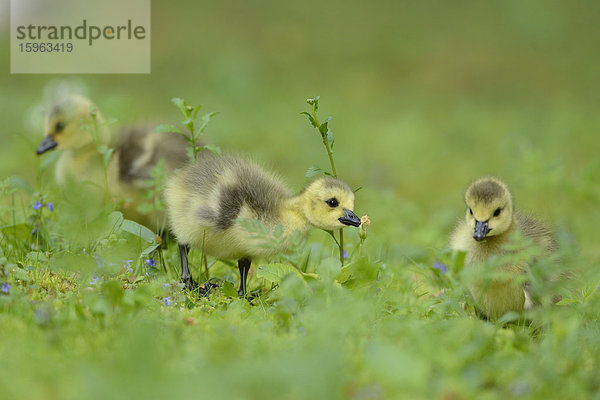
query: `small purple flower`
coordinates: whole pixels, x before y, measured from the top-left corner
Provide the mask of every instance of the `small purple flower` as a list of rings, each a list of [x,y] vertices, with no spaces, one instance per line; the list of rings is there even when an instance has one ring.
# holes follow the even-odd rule
[[[168,283],[164,283],[163,286],[163,290],[166,291],[169,289],[170,285]]]
[[[34,205],[33,204],[33,208],[36,210],[38,210],[42,207],[42,203],[40,201],[36,201]]]
[[[168,307],[172,302],[171,297],[166,297],[162,300],[164,300],[164,305]]]
[[[133,267],[132,269],[131,263],[134,261],[132,260],[125,260],[123,266],[123,268],[127,268],[127,271],[131,273],[132,271],[133,273]]]
[[[435,269],[439,270],[441,274],[443,274],[447,273],[448,269],[449,268],[445,265],[439,262],[434,262],[433,267]]]
[[[149,267],[155,267],[156,265],[156,261],[153,259],[147,259],[146,262]]]
[[[10,284],[9,284],[6,282],[4,282],[1,286],[1,291],[6,294],[8,294],[10,289]]]
[[[348,257],[348,252],[345,250],[343,250],[343,259],[347,259]]]
[[[52,212],[54,211],[54,207],[52,202],[51,202],[46,205],[48,209]]]
[[[90,285],[94,285],[99,281],[99,277],[95,274],[94,274],[91,281],[90,280]]]
[[[31,232],[32,235],[36,233],[37,232],[39,232],[39,228],[34,227]]]

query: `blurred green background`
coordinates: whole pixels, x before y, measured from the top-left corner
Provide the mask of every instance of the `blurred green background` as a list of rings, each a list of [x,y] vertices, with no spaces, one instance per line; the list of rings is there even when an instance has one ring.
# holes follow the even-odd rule
[[[181,118],[169,99],[176,96],[220,114],[209,125],[205,140],[218,144],[224,151],[245,154],[276,170],[293,188],[302,188],[308,166],[329,167],[319,136],[299,112],[307,110],[305,98],[321,95],[320,117],[333,116],[330,126],[336,137],[334,152],[339,175],[359,190],[355,212],[372,217],[368,240],[370,257],[398,269],[418,269],[417,263],[431,263],[446,245],[450,231],[464,214],[463,191],[478,176],[494,174],[508,182],[518,207],[545,220],[572,243],[580,263],[593,268],[600,262],[598,231],[600,224],[600,51],[600,3],[585,1],[353,1],[152,1],[152,73],[148,75],[10,75],[9,70],[8,14],[2,14],[0,80],[0,177],[17,174],[34,185],[40,161],[34,151],[44,134],[41,122],[46,94],[65,82],[82,89],[108,117],[116,118],[120,125],[139,122],[176,123]],[[557,387],[531,384],[537,380],[557,385],[571,371],[578,390],[597,389],[597,339],[580,346],[582,336],[597,337],[597,310],[584,317],[564,317],[565,325],[540,344],[518,333],[498,331],[489,324],[464,318],[430,324],[418,318],[429,315],[430,309],[416,308],[411,281],[407,277],[391,306],[351,299],[332,311],[318,300],[297,319],[302,326],[322,325],[324,330],[303,335],[260,336],[257,331],[278,332],[274,321],[257,307],[251,312],[238,303],[205,324],[188,330],[180,323],[183,317],[203,318],[204,309],[184,310],[182,315],[154,308],[154,317],[174,329],[167,334],[159,323],[134,320],[101,336],[95,336],[100,326],[68,324],[33,333],[34,344],[21,363],[11,360],[15,383],[41,377],[39,398],[60,379],[58,393],[70,398],[114,396],[114,392],[93,379],[101,370],[126,396],[144,392],[149,396],[189,393],[194,384],[193,368],[203,365],[203,383],[229,379],[250,388],[250,380],[268,376],[268,386],[253,387],[255,399],[275,393],[283,382],[292,382],[297,394],[285,398],[402,398],[404,388],[415,398],[494,398],[496,388],[521,377],[536,394],[557,395]],[[26,349],[27,322],[11,325],[6,348]],[[67,352],[75,361],[61,357],[61,335],[78,338]],[[148,363],[139,375],[118,376],[117,371],[136,371],[138,365],[130,356]],[[293,363],[307,381],[298,382],[284,371]],[[440,362],[449,377],[427,380],[424,376],[436,376],[435,364]],[[363,338],[374,335],[379,342],[362,354]],[[48,356],[58,366],[54,373],[42,366]],[[241,351],[235,329],[251,343]],[[112,356],[89,350],[106,343]],[[591,357],[581,370],[572,368],[583,356]],[[165,380],[180,391],[160,391]],[[148,348],[157,348],[152,361],[144,359]],[[14,372],[25,365],[34,366],[23,376]],[[227,389],[216,385],[211,393],[226,395]],[[241,365],[254,368],[248,377],[240,372]],[[35,321],[33,311],[27,308],[25,321]],[[371,384],[378,375],[385,389]],[[337,385],[347,391],[322,392]],[[350,373],[339,382],[338,369]],[[58,352],[43,355],[58,342]],[[373,309],[389,318],[375,319]],[[521,389],[505,386],[514,396]],[[575,388],[564,382],[564,394]],[[263,355],[269,367],[258,361]]]

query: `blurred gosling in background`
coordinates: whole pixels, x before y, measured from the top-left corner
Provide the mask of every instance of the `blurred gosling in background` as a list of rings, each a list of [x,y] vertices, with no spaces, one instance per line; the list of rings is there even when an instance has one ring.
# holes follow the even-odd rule
[[[153,229],[164,219],[164,215],[154,213],[146,215],[139,213],[136,209],[142,198],[151,170],[160,160],[164,160],[166,172],[183,166],[187,160],[185,139],[175,133],[161,133],[153,132],[153,126],[134,126],[121,129],[114,136],[104,122],[102,115],[90,100],[78,95],[69,95],[63,97],[54,103],[46,117],[45,128],[46,136],[37,149],[38,156],[54,149],[61,152],[55,166],[55,179],[59,185],[63,186],[71,180],[79,184],[89,182],[102,189],[107,185],[108,192],[113,199],[120,203],[126,218],[132,219]],[[98,150],[101,144],[114,149],[105,174],[102,157]]]
[[[165,192],[170,227],[179,242],[183,281],[188,289],[194,289],[198,286],[190,276],[187,259],[189,247],[204,249],[206,254],[223,259],[237,259],[240,276],[239,295],[243,296],[246,292],[246,282],[252,259],[270,256],[286,250],[286,244],[281,248],[266,247],[264,239],[256,238],[256,232],[248,232],[240,223],[240,218],[263,223],[271,232],[280,224],[284,235],[290,235],[297,231],[304,234],[312,228],[334,230],[348,225],[358,227],[361,220],[353,213],[355,194],[345,182],[329,177],[321,177],[313,181],[299,194],[294,196],[291,192],[279,179],[247,160],[231,156],[216,157],[207,156],[197,162],[188,166],[168,182]]]
[[[513,232],[518,231],[524,236],[531,239],[548,253],[555,251],[556,245],[552,233],[541,223],[531,218],[515,212],[511,193],[503,182],[493,177],[486,177],[478,180],[471,184],[465,195],[467,209],[465,219],[461,221],[451,236],[451,247],[466,252],[465,268],[474,269],[481,273],[481,278],[470,284],[468,288],[475,302],[478,312],[485,317],[495,319],[510,311],[521,311],[531,308],[533,304],[528,284],[514,282],[525,274],[527,266],[522,264],[506,265],[502,268],[503,272],[513,275],[513,279],[494,279],[484,289],[484,263],[490,256],[506,254],[509,252],[504,248]]]

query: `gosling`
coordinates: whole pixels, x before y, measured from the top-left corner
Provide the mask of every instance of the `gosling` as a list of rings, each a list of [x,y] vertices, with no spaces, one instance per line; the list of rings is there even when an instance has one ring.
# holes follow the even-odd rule
[[[167,172],[183,166],[187,160],[185,139],[175,133],[154,133],[151,126],[138,126],[123,128],[114,138],[106,125],[101,114],[90,100],[78,95],[69,95],[55,102],[47,116],[45,126],[46,136],[37,149],[37,154],[40,155],[54,149],[62,151],[55,166],[55,180],[61,186],[72,180],[78,183],[89,182],[102,188],[108,185],[107,190],[114,199],[122,202],[122,209],[127,218],[135,220],[149,227],[164,218],[160,215],[143,215],[135,209],[142,200],[147,180],[151,178],[151,170],[160,160],[164,160]],[[111,156],[105,177],[102,156],[98,151],[98,145],[106,145],[115,149]],[[95,113],[96,125],[94,130],[92,114]]]
[[[245,296],[247,276],[253,259],[272,255],[286,250],[286,243],[280,248],[269,247],[253,233],[246,231],[239,220],[258,221],[271,230],[280,225],[284,235],[290,235],[296,231],[305,234],[312,228],[334,230],[348,225],[358,227],[361,220],[353,213],[355,194],[346,183],[331,177],[322,177],[313,181],[299,194],[294,196],[278,178],[248,160],[232,156],[206,156],[197,162],[189,165],[167,183],[165,194],[169,223],[172,232],[179,242],[182,281],[188,290],[194,290],[198,284],[192,279],[188,266],[187,255],[190,247],[204,249],[205,254],[222,259],[237,259],[240,276],[239,296]]]
[[[465,267],[479,270],[490,256],[506,254],[504,247],[512,232],[519,231],[523,236],[531,239],[549,254],[557,248],[552,233],[541,223],[529,217],[514,212],[512,196],[506,184],[492,176],[478,180],[471,184],[464,195],[467,207],[465,220],[461,221],[452,234],[450,242],[452,248],[466,252]],[[525,273],[526,265],[519,264],[503,266],[503,271],[514,276],[514,279],[496,279],[491,281],[485,290],[482,280],[469,284],[468,290],[476,303],[476,309],[479,315],[485,318],[496,319],[509,311],[523,311],[533,306],[528,283],[518,284],[514,281]]]

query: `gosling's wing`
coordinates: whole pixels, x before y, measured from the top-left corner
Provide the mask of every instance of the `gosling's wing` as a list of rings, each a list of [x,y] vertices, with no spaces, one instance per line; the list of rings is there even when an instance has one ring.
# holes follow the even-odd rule
[[[212,195],[214,203],[211,207],[216,226],[223,230],[233,226],[238,219],[251,219],[260,221],[267,225],[278,221],[280,209],[283,199],[289,196],[287,189],[276,177],[266,172],[255,164],[247,160],[234,157],[217,158],[221,163],[219,170],[214,173],[220,178]]]
[[[135,126],[122,131],[120,135],[121,141],[118,147],[119,180],[124,183],[136,187],[143,187],[145,181],[151,179],[151,170],[160,160],[164,160],[166,170],[169,172],[182,167],[187,160],[185,140],[179,135],[175,133],[161,133],[153,132],[152,126]]]
[[[550,252],[556,249],[557,245],[553,232],[542,222],[526,214],[516,213],[517,222],[520,230],[523,235],[534,240],[539,245]]]

